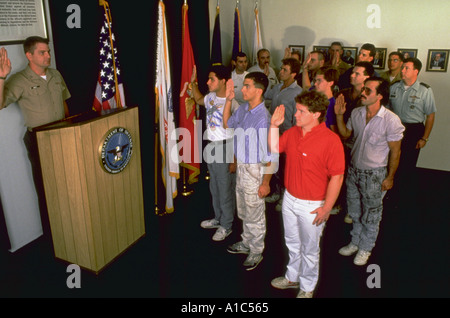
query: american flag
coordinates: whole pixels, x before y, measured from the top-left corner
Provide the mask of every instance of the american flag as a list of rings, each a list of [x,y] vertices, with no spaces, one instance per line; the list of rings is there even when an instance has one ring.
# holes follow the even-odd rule
[[[103,23],[100,32],[99,43],[100,47],[99,56],[99,69],[100,69],[94,98],[93,107],[96,111],[102,111],[117,108],[126,107],[123,87],[117,49],[115,45],[115,38],[112,29],[112,24],[110,11],[105,1],[104,9],[105,11]]]

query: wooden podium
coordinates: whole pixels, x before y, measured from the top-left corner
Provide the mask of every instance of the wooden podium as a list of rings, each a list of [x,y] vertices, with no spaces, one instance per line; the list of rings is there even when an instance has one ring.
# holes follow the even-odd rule
[[[97,273],[145,234],[144,209],[141,167],[138,107],[117,110],[101,116],[94,112],[84,114],[37,128],[36,130],[46,198],[54,248],[55,257]]]

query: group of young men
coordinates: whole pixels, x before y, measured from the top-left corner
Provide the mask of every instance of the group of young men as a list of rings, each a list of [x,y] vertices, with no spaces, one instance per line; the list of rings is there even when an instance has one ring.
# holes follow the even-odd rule
[[[195,67],[191,79],[193,97],[197,104],[206,106],[206,114],[208,170],[210,174],[210,189],[215,218],[201,222],[201,227],[217,229],[212,240],[221,241],[230,235],[236,208],[243,225],[241,240],[227,247],[230,253],[248,255],[243,265],[249,270],[256,268],[263,258],[266,230],[265,201],[278,202],[276,209],[282,212],[285,243],[290,255],[285,275],[272,280],[271,285],[277,288],[300,288],[299,297],[312,297],[319,275],[320,240],[326,221],[339,203],[344,204],[353,226],[350,243],[339,250],[340,255],[355,255],[354,264],[365,265],[376,242],[383,209],[383,198],[388,190],[400,187],[395,177],[400,174],[401,185],[414,189],[415,168],[420,149],[426,145],[433,127],[436,109],[433,92],[429,85],[417,80],[422,64],[417,58],[404,59],[399,52],[391,52],[388,62],[389,70],[377,77],[372,64],[376,48],[371,44],[363,44],[355,65],[346,67],[342,58],[342,45],[334,42],[330,50],[330,61],[325,61],[323,53],[318,51],[311,52],[303,62],[289,53],[284,57],[278,78],[270,65],[270,52],[264,48],[258,53],[259,63],[247,71],[248,61],[244,52],[233,57],[233,71],[222,65],[211,67],[207,83],[209,92],[204,97],[197,86],[197,75]],[[12,67],[5,48],[0,48],[0,109],[14,102],[18,103],[24,115],[27,132],[24,138],[31,160],[39,171],[36,146],[32,131],[34,127],[68,116],[66,101],[70,94],[59,72],[49,67],[51,59],[47,39],[32,37],[24,42],[24,52],[29,62],[25,69],[9,77]]]
[[[270,53],[266,48],[258,51],[258,63],[247,71],[248,62],[245,53],[240,53],[232,59],[233,72],[224,66],[213,66],[210,70],[208,80],[209,93],[204,97],[197,87],[195,69],[192,77],[193,95],[197,103],[206,107],[209,146],[224,154],[224,161],[208,163],[214,218],[201,223],[202,228],[217,228],[212,240],[222,241],[230,234],[235,210],[243,225],[241,240],[229,246],[227,252],[248,254],[243,266],[248,270],[256,268],[263,258],[266,227],[265,202],[278,202],[276,209],[282,212],[285,243],[290,255],[285,275],[272,280],[272,286],[279,289],[300,288],[298,297],[307,298],[312,297],[319,275],[320,241],[325,223],[338,205],[343,204],[353,225],[350,243],[339,250],[340,255],[349,256],[355,254],[354,265],[366,264],[377,239],[383,208],[383,199],[387,191],[394,187],[394,178],[400,165],[407,176],[413,175],[420,149],[426,145],[433,125],[436,108],[431,87],[417,80],[422,65],[416,57],[404,60],[400,53],[394,52],[389,55],[389,69],[380,76],[374,71],[373,62],[375,47],[371,44],[363,44],[354,66],[347,65],[342,58],[342,45],[334,42],[330,49],[330,61],[325,61],[322,51],[310,52],[303,63],[287,51],[278,78],[270,65]]]

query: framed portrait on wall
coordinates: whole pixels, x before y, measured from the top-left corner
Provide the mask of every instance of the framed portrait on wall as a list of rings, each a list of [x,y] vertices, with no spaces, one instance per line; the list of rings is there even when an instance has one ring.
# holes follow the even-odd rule
[[[428,51],[427,66],[426,71],[435,72],[447,72],[448,61],[449,57],[450,50],[436,49],[431,49]]]
[[[357,55],[358,49],[357,47],[343,47],[343,55],[341,58],[343,61],[352,66],[354,66],[357,59]]]
[[[303,63],[305,56],[305,46],[303,45],[289,45],[289,49],[292,55],[293,54],[298,54],[299,56],[300,63]]]
[[[326,61],[328,61],[329,57],[328,51],[330,47],[331,46],[313,46],[313,51],[319,51],[323,53],[325,60]]]
[[[375,51],[375,55],[373,61],[374,70],[375,69],[384,69],[385,67],[387,51],[387,48],[376,48]]]
[[[48,38],[44,2],[43,0],[16,1],[0,0],[0,18],[1,22],[0,33],[0,44],[16,44],[23,43],[25,39],[31,36],[39,36],[44,38]]]
[[[403,55],[404,59],[411,57],[417,57],[418,49],[412,49],[398,48],[397,51]]]

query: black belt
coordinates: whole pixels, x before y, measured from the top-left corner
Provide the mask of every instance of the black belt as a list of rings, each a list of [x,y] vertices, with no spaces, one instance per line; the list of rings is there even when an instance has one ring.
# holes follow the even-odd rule
[[[404,128],[419,126],[424,126],[424,124],[420,122],[421,123],[403,123],[402,121],[402,124],[406,127]]]

